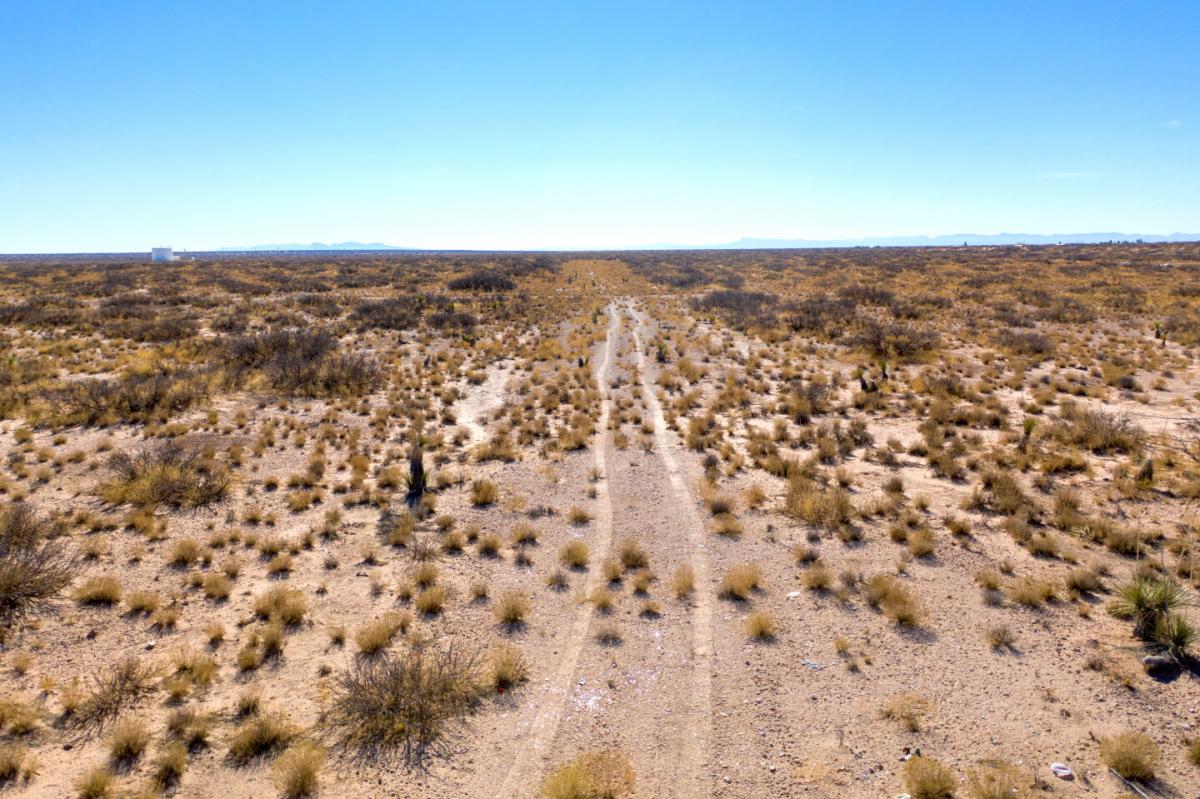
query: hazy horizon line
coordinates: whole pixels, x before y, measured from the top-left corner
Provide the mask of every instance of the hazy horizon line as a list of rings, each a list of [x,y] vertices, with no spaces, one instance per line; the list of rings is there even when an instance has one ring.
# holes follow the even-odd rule
[[[178,254],[198,253],[287,252],[362,252],[366,251],[428,253],[627,252],[667,250],[772,249],[830,249],[860,247],[881,247],[962,246],[959,241],[970,246],[1012,246],[1024,244],[1034,246],[1054,246],[1058,244],[1100,244],[1109,242],[1124,243],[1179,243],[1200,242],[1200,233],[1127,233],[1115,231],[1096,231],[1079,233],[1027,233],[1023,232],[877,235],[821,238],[746,236],[726,242],[700,244],[663,242],[637,245],[597,246],[466,247],[395,245],[379,241],[291,242],[207,248],[186,248],[163,244],[148,245],[144,249],[0,252],[0,257],[31,256],[54,256],[119,255],[148,253],[152,247],[171,247]]]

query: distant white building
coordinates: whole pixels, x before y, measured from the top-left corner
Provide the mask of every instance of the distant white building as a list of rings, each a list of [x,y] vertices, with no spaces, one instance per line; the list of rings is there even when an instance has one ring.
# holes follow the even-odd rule
[[[173,253],[173,248],[169,247],[154,247],[151,251],[152,261],[157,262],[165,262],[177,260],[177,256]]]

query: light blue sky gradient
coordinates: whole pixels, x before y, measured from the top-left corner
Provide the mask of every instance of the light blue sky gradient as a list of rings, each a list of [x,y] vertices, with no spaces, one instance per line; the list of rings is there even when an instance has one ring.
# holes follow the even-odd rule
[[[144,250],[157,243],[192,249],[266,243],[352,240],[447,248],[620,247],[666,242],[703,244],[752,237],[829,238],[904,234],[1200,231],[1200,2],[1078,2],[779,3],[633,2],[462,3],[68,2],[13,0],[0,6],[0,252]]]

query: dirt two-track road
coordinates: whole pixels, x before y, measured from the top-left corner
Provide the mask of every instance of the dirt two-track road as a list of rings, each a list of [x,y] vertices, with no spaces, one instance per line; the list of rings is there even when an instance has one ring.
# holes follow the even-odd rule
[[[710,753],[713,666],[712,622],[714,595],[699,507],[687,484],[696,478],[685,472],[647,376],[641,329],[646,322],[626,302],[609,305],[607,337],[596,354],[594,372],[603,401],[594,452],[595,467],[601,476],[597,483],[596,513],[589,539],[593,563],[600,564],[611,555],[615,530],[636,538],[646,551],[652,568],[660,564],[688,565],[695,575],[697,590],[683,608],[650,621],[645,634],[623,635],[620,643],[596,641],[597,628],[609,619],[586,602],[579,602],[551,678],[542,688],[531,691],[527,699],[532,722],[523,734],[523,745],[495,794],[498,798],[533,796],[545,771],[575,750],[596,746],[626,751],[634,762],[640,796],[704,797],[712,794]],[[641,393],[654,428],[654,451],[614,449],[609,428],[611,406],[609,382],[618,371],[642,377],[633,389]],[[591,568],[583,595],[588,596],[605,583],[600,568]],[[665,587],[671,575],[660,574],[657,581]]]

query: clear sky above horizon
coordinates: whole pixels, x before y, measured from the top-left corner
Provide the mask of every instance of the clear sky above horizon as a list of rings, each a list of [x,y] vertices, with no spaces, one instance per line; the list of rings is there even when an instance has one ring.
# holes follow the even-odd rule
[[[618,2],[475,3],[41,2],[14,0],[0,8],[0,252],[139,251],[161,243],[189,250],[274,243],[355,241],[438,248],[626,247],[662,243],[708,244],[748,237],[828,239],[866,236],[969,233],[1200,232],[1200,2],[1051,2]]]

